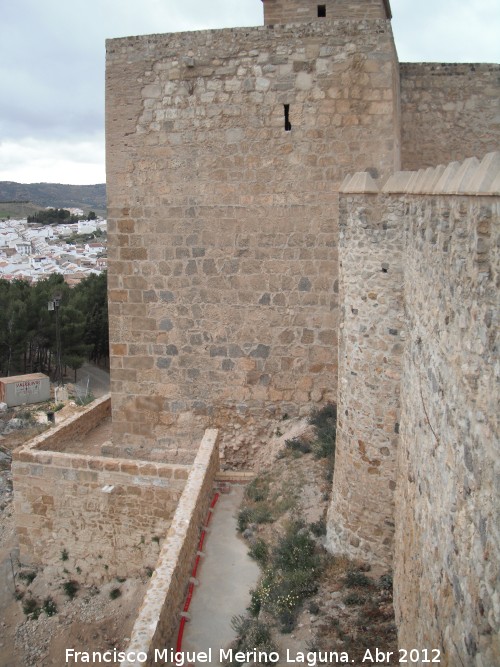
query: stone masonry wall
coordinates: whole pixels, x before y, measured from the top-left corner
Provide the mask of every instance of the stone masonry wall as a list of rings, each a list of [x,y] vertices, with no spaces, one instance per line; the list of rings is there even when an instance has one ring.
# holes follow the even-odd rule
[[[394,509],[393,496],[396,483],[396,461],[399,421],[399,396],[401,377],[401,359],[406,332],[403,315],[402,202],[381,198],[376,195],[351,193],[357,188],[350,185],[350,195],[340,196],[340,291],[342,319],[340,326],[337,443],[332,498],[328,521],[328,543],[331,550],[387,566],[392,560],[394,525]]]
[[[339,365],[339,422],[333,497],[328,519],[328,545],[334,551],[388,565],[394,552],[394,588],[399,647],[440,650],[440,665],[482,667],[500,663],[500,604],[498,580],[500,546],[498,385],[499,377],[498,337],[500,269],[500,153],[490,153],[480,162],[474,158],[434,169],[397,173],[381,188],[365,173],[346,180],[340,202],[342,267],[340,277],[343,305]],[[376,449],[386,427],[386,456]],[[394,498],[387,497],[387,484],[393,490],[396,481]],[[396,524],[394,541],[390,540],[392,523]]]
[[[219,456],[217,444],[218,434],[216,430],[207,430],[200,445],[199,450],[174,516],[155,569],[147,590],[137,619],[134,625],[127,653],[139,654],[144,653],[149,657],[146,663],[137,660],[121,662],[121,667],[135,667],[154,664],[155,650],[162,650],[168,647],[175,648],[175,634],[180,620],[180,616],[197,551],[201,530],[205,523],[209,506],[214,493],[214,481],[219,468]]]
[[[222,452],[228,464],[249,463],[253,448],[266,440],[272,418],[309,411],[311,403],[330,400],[336,396],[338,304],[337,289],[337,188],[345,174],[368,165],[374,174],[390,173],[399,160],[398,101],[398,70],[389,21],[331,21],[275,27],[197,32],[111,40],[107,45],[107,142],[111,388],[113,395],[113,439],[134,456],[156,455],[185,437],[185,449],[195,448],[205,426],[223,427]]]
[[[390,10],[389,3],[382,0],[320,0],[316,2],[309,0],[264,0],[264,25],[283,24],[298,22],[318,20],[318,6],[324,7],[324,17],[319,17],[322,20],[332,20],[345,19],[349,20],[372,19],[381,19],[390,18]]]
[[[403,169],[411,170],[430,167],[473,156],[480,158],[489,152],[500,149],[500,121],[498,108],[500,89],[500,65],[488,64],[402,63],[400,67],[401,79],[401,98],[402,132],[401,159]]]
[[[95,583],[113,576],[130,576],[155,564],[159,551],[159,541],[166,533],[189,474],[191,467],[178,465],[102,457],[66,454],[62,451],[49,451],[52,437],[57,448],[61,446],[56,427],[15,451],[12,465],[16,522],[22,561],[43,564],[58,562],[64,549],[69,553],[68,566],[79,569],[82,580]],[[80,422],[92,421],[92,415],[79,415]]]
[[[478,667],[500,664],[500,591],[497,580],[500,569],[499,441],[499,361],[498,350],[500,266],[499,258],[500,238],[500,180],[497,176],[497,196],[407,195],[406,202],[405,302],[408,333],[404,356],[401,399],[401,436],[398,463],[398,484],[396,505],[395,572],[395,604],[400,647],[434,647],[442,649],[441,665],[452,667],[462,665]],[[470,181],[460,189],[474,192],[475,185]],[[493,168],[500,174],[500,153]]]
[[[52,451],[63,451],[68,442],[76,441],[84,437],[86,434],[111,416],[111,396],[108,394],[91,403],[83,412],[79,412],[66,419],[59,425],[52,427],[37,440],[37,449],[43,449],[46,447]]]

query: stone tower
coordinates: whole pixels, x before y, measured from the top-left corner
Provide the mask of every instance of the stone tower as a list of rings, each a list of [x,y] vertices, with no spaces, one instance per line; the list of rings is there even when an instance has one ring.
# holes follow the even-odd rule
[[[301,22],[308,22],[320,19],[332,20],[387,19],[392,18],[389,0],[368,0],[362,1],[338,0],[263,0],[264,8],[264,24],[268,25]]]
[[[247,465],[282,416],[309,412],[313,405],[337,398],[338,267],[337,188],[347,174],[368,167],[374,176],[386,174],[399,166],[399,69],[386,4],[380,0],[325,0],[326,16],[318,18],[317,2],[265,0],[266,23],[274,26],[134,37],[107,41],[106,119],[109,239],[109,290],[114,442],[120,454],[161,459],[165,448],[178,453],[179,460],[191,459],[202,430],[208,425],[222,427],[224,457],[229,465]]]

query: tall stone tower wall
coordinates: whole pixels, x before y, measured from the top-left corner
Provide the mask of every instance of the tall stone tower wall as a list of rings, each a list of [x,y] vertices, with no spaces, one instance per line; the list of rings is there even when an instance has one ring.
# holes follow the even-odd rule
[[[222,450],[228,463],[246,462],[268,434],[272,419],[309,411],[312,403],[336,399],[338,307],[337,282],[337,188],[345,175],[368,165],[374,175],[390,173],[399,164],[398,71],[390,24],[387,20],[360,21],[351,20],[246,29],[211,31],[110,40],[107,46],[107,140],[110,322],[114,443],[133,456],[161,456],[165,448],[179,448],[179,457],[189,457],[205,425],[222,426]]]

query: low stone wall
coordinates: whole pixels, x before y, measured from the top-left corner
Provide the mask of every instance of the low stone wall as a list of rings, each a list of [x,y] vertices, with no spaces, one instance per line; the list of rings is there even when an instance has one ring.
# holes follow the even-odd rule
[[[105,398],[82,413],[38,437],[15,451],[13,459],[14,507],[22,562],[46,564],[59,561],[63,552],[68,553],[66,568],[79,574],[76,578],[89,583],[97,583],[112,576],[133,576],[145,568],[154,568],[160,549],[159,543],[166,533],[192,466],[80,455],[49,450],[63,447],[64,443],[88,431],[109,413],[109,398]]]
[[[64,422],[50,429],[30,442],[30,448],[38,450],[63,451],[68,442],[74,442],[76,439],[81,438],[105,420],[111,416],[111,396],[108,394],[94,401],[84,410],[64,420]]]
[[[154,664],[155,650],[162,650],[175,642],[175,632],[178,626],[182,606],[196,554],[201,528],[204,523],[213,493],[214,481],[219,468],[219,457],[217,444],[218,430],[211,429],[206,431],[170,527],[133,630],[127,654],[147,654],[148,662],[138,660],[121,662],[121,667],[134,667]]]

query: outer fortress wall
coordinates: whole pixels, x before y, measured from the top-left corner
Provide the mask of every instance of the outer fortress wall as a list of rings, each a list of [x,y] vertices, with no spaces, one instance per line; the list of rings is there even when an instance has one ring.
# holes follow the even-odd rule
[[[480,163],[475,158],[435,169],[396,173],[377,194],[378,186],[365,174],[357,174],[344,185],[340,200],[342,318],[339,363],[339,425],[333,499],[328,522],[328,538],[331,550],[388,564],[394,550],[396,614],[401,648],[441,649],[441,665],[491,665],[500,663],[500,608],[497,583],[500,548],[498,489],[498,382],[500,179],[500,153],[491,153]],[[392,550],[390,537],[393,523],[396,528]],[[400,423],[391,433],[390,422]],[[400,336],[401,324],[408,333]]]
[[[500,602],[498,580],[500,565],[499,442],[498,405],[499,359],[498,355],[500,263],[500,153],[495,154],[478,169],[476,160],[434,171],[439,181],[431,195],[410,194],[406,197],[405,302],[409,335],[404,353],[401,399],[401,438],[398,462],[398,484],[396,498],[395,597],[400,646],[443,646],[443,665],[500,665]],[[496,173],[496,185],[490,182]]]
[[[400,63],[401,89],[401,110],[402,132],[401,159],[402,168],[410,170],[431,167],[472,156],[482,156],[488,152],[500,149],[500,120],[498,108],[499,102],[500,64],[405,63]]]
[[[338,308],[337,281],[337,187],[347,173],[368,166],[374,174],[388,174],[399,163],[398,70],[389,20],[319,21],[285,26],[146,36],[107,42],[107,142],[110,322],[114,441],[121,443],[129,456],[158,458],[183,435],[185,448],[196,447],[204,426],[223,427],[221,449],[229,464],[246,463],[268,434],[273,419],[309,410],[311,402],[332,400],[336,397]]]

